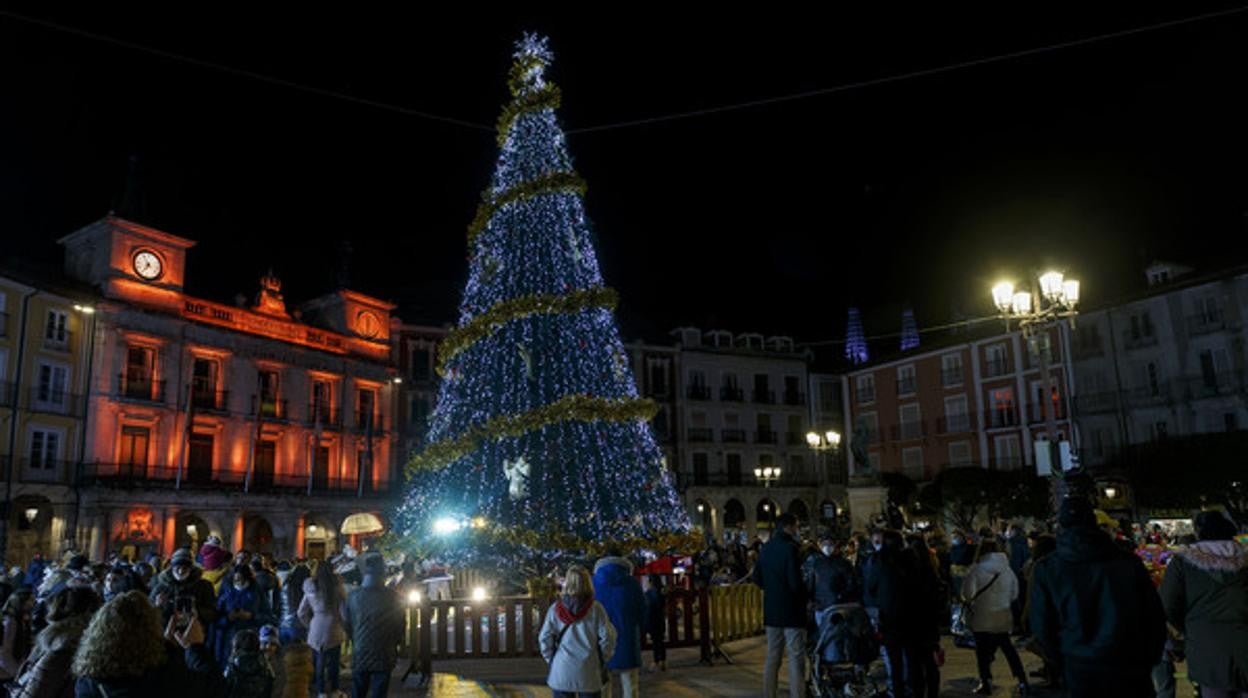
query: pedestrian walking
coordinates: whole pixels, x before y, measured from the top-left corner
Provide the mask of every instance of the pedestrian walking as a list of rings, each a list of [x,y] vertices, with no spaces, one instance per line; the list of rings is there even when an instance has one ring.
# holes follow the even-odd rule
[[[594,698],[601,695],[604,686],[605,658],[613,655],[616,643],[616,632],[603,606],[594,599],[593,585],[587,570],[575,565],[568,568],[563,588],[555,603],[548,610],[539,634],[539,650],[549,666],[547,685],[553,690],[553,698]]]
[[[352,698],[366,698],[371,695],[383,698],[388,695],[390,678],[397,661],[397,647],[403,634],[405,620],[402,605],[396,591],[385,586],[386,566],[382,556],[376,553],[366,553],[357,559],[357,568],[362,575],[360,587],[351,592],[347,602],[345,618],[346,632],[352,643]]]
[[[977,664],[980,682],[974,693],[978,695],[991,695],[993,691],[991,665],[997,650],[1001,650],[1017,683],[1020,694],[1026,695],[1029,690],[1027,675],[1020,658],[1009,637],[1014,625],[1012,607],[1019,595],[1019,583],[1011,567],[1011,561],[1001,552],[995,539],[987,536],[980,544],[976,562],[966,574],[961,592],[970,609],[969,625],[974,635]]]
[[[592,582],[595,598],[605,609],[617,635],[614,653],[607,658],[606,667],[613,674],[618,674],[624,698],[640,698],[641,637],[646,619],[646,600],[639,581],[632,576],[633,564],[616,553],[600,559],[595,565]]]

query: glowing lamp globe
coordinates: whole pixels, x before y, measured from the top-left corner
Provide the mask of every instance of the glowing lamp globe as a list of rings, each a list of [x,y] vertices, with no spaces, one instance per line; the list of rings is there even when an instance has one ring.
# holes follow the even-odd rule
[[[1041,292],[1045,298],[1052,301],[1060,298],[1063,290],[1063,274],[1056,271],[1049,271],[1039,277]]]

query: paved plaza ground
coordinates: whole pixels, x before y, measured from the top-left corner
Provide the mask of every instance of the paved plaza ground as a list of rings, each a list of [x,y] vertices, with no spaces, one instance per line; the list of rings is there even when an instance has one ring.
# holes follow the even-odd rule
[[[757,637],[730,643],[724,647],[734,664],[718,660],[713,667],[700,666],[696,649],[682,649],[669,651],[669,670],[661,673],[644,673],[642,677],[642,696],[682,698],[712,696],[730,698],[761,697],[762,671],[766,650],[763,638]],[[414,679],[393,688],[390,695],[438,698],[475,698],[484,696],[506,698],[550,697],[551,691],[544,686],[545,664],[540,658],[470,660],[435,662],[435,677],[427,688],[416,688]],[[947,637],[944,643],[947,655],[946,665],[942,670],[942,696],[956,697],[971,696],[977,681],[973,650],[956,649]],[[1004,658],[998,655],[993,668],[999,685],[994,696],[1014,696]],[[1186,669],[1180,664],[1179,698],[1191,698],[1195,694],[1181,673]],[[1022,654],[1029,671],[1038,668],[1039,660],[1032,655]],[[781,667],[781,696],[787,696],[786,668]],[[1059,692],[1036,688],[1032,693],[1037,696],[1059,696]]]

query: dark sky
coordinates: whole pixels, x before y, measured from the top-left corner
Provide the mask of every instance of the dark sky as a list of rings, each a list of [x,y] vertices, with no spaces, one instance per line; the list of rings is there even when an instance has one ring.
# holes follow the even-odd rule
[[[842,335],[846,305],[862,305],[869,332],[897,331],[901,304],[912,303],[922,326],[988,312],[988,286],[1000,272],[1024,273],[1052,262],[1081,277],[1088,301],[1114,297],[1136,281],[1145,258],[1165,257],[1209,267],[1248,260],[1248,74],[1247,12],[1028,57],[818,97],[687,119],[570,135],[571,152],[590,187],[586,205],[597,230],[605,276],[622,294],[620,316],[626,338],[659,334],[683,322],[823,339]],[[274,266],[294,301],[331,290],[339,241],[352,243],[352,286],[400,302],[406,321],[451,321],[466,271],[464,233],[496,158],[493,134],[281,87],[0,16],[0,252],[58,260],[54,239],[105,214],[121,195],[129,156],[140,157],[147,223],[199,241],[190,258],[189,290],[220,300],[254,290],[259,273]],[[1231,7],[1189,2],[1154,10],[1124,4],[1102,15],[1001,2],[994,11],[936,12],[889,5],[880,14],[776,15],[721,9],[683,16],[668,13],[491,15],[442,18],[426,12],[290,11],[264,15],[248,9],[173,15],[147,9],[80,14],[31,9],[30,16],[207,61],[378,101],[492,126],[503,103],[512,43],[525,28],[549,33],[557,59],[550,76],[564,89],[563,124],[572,129],[771,97],[966,61]]]

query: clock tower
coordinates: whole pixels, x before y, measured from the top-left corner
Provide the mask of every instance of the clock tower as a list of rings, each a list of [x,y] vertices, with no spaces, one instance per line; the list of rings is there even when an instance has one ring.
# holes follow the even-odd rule
[[[179,307],[184,284],[186,250],[193,246],[194,242],[162,231],[110,215],[58,240],[65,248],[65,272],[70,277],[88,283],[97,288],[107,297],[122,298],[143,304],[175,309]]]

